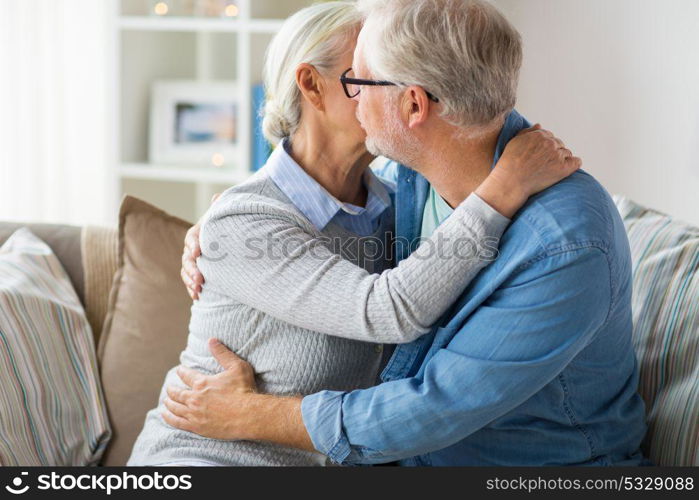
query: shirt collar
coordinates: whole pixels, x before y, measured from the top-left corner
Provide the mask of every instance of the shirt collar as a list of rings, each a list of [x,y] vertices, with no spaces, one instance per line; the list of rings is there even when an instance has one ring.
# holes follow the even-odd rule
[[[508,115],[498,138],[492,168],[494,168],[504,151],[508,143],[522,130],[531,126],[527,120],[517,111],[513,109]]]
[[[344,212],[352,216],[367,216],[373,221],[392,205],[389,192],[393,189],[381,182],[368,167],[364,173],[363,180],[368,192],[366,207],[361,207],[340,201],[330,193],[306,172],[287,152],[288,142],[285,138],[275,149],[265,166],[269,176],[282,191],[319,231],[323,230],[332,219],[340,212]]]

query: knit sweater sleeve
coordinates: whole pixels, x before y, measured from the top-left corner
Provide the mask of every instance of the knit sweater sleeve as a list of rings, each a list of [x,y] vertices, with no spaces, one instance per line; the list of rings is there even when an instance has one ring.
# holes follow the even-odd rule
[[[379,274],[372,274],[344,259],[332,251],[329,243],[303,218],[279,207],[250,197],[221,199],[212,207],[202,223],[200,238],[202,254],[197,263],[205,279],[203,294],[209,289],[293,325],[338,337],[381,343],[408,343],[430,331],[431,326],[459,296],[479,271],[495,258],[500,237],[510,221],[473,193],[415,252],[396,267]]]

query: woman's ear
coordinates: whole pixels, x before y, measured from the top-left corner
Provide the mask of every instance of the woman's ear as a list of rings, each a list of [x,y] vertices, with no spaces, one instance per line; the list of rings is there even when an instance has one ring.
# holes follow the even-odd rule
[[[413,128],[425,123],[429,115],[431,103],[426,93],[422,88],[415,86],[411,86],[406,89],[402,100],[401,111],[409,128]]]
[[[306,101],[319,111],[324,111],[324,101],[323,97],[324,93],[323,80],[316,68],[311,65],[306,63],[301,63],[296,70],[296,82],[299,89]]]

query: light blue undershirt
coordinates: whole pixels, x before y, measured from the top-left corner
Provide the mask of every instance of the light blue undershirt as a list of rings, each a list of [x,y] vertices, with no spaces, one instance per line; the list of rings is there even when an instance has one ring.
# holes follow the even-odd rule
[[[449,217],[454,211],[444,199],[437,193],[433,187],[430,187],[428,198],[424,209],[421,233],[421,238],[425,239],[430,237],[437,227]]]

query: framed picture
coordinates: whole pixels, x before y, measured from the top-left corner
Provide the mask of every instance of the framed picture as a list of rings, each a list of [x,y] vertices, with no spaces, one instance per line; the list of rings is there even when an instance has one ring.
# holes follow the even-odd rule
[[[160,81],[153,84],[150,117],[149,155],[151,163],[164,164],[184,164],[221,167],[235,166],[239,163],[238,150],[238,86],[232,82]]]

